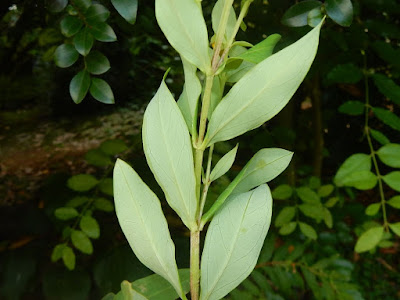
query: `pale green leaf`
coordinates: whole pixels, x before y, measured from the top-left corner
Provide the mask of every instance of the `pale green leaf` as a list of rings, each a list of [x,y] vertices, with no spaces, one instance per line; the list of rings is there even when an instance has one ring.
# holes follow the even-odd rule
[[[368,190],[374,188],[377,183],[377,179],[378,180],[376,175],[370,171],[357,171],[348,175],[344,178],[342,180],[342,184],[345,186],[353,187],[358,189],[361,190]]]
[[[282,200],[284,200],[290,198],[292,195],[293,191],[292,187],[286,184],[282,184],[284,185],[280,185],[277,187],[272,191],[272,195],[273,199]]]
[[[210,181],[214,181],[229,171],[229,170],[232,166],[235,159],[238,147],[238,145],[230,151],[221,158],[215,166],[210,175]]]
[[[160,202],[157,197],[147,186],[130,166],[118,158],[114,171],[114,196],[117,216],[121,227],[132,249],[137,257],[144,265],[170,282],[174,287],[180,296],[182,291],[175,259],[175,247],[169,232],[167,222],[161,208]]]
[[[71,176],[73,177],[69,178],[67,184],[69,188],[75,191],[82,192],[87,191],[93,188],[98,184],[98,180],[92,175],[86,174],[78,174],[80,175]]]
[[[211,17],[212,19],[212,27],[215,34],[217,33],[225,2],[227,1],[223,0],[218,0],[214,6]],[[225,31],[224,38],[225,42],[226,42],[231,38],[234,33],[234,29],[236,22],[236,15],[234,10],[232,6],[231,5],[228,18]]]
[[[381,240],[384,232],[384,228],[382,227],[373,227],[364,232],[359,238],[355,246],[355,251],[359,253],[368,251],[376,247]]]
[[[400,237],[400,222],[396,222],[398,223],[389,224],[390,229],[398,236]]]
[[[132,299],[139,300],[148,300],[148,298],[143,295],[132,288],[132,286],[128,281],[124,280],[121,284],[121,289],[122,299],[125,300],[134,300]]]
[[[201,300],[210,299],[221,299],[244,280],[251,272],[255,266],[270,225],[272,210],[272,200],[270,191],[267,185],[262,185],[255,190],[232,197],[215,216],[209,226],[206,237],[201,263]]]
[[[93,246],[88,236],[83,232],[79,230],[72,230],[71,237],[72,244],[76,247],[75,248],[86,254],[92,254],[93,252]]]
[[[144,114],[143,127],[143,145],[147,161],[157,181],[165,193],[168,203],[178,214],[186,226],[191,229],[196,227],[195,217],[197,206],[197,202],[195,188],[195,180],[192,147],[189,133],[183,117],[172,95],[163,81],[156,94],[149,104]]]
[[[134,24],[136,20],[137,11],[138,5],[138,0],[111,0],[112,3],[115,8],[118,12],[125,20],[131,24]]]
[[[285,207],[280,211],[275,220],[275,225],[276,227],[280,227],[290,222],[295,216],[296,212],[296,208],[293,206],[289,206]]]
[[[156,0],[155,5],[156,17],[160,27],[170,44],[176,49],[178,53],[202,71],[207,74],[211,68],[211,60],[209,54],[209,46],[207,28],[204,19],[200,2],[193,0]]]
[[[385,164],[391,167],[396,168],[400,168],[400,144],[396,144],[392,143],[394,144],[387,144],[382,147],[376,152],[380,160]]]
[[[381,205],[381,203],[372,203],[374,204],[370,204],[367,208],[366,207],[365,214],[369,216],[373,216],[377,214],[379,212]]]
[[[307,237],[313,240],[316,240],[317,238],[317,234],[314,228],[307,224],[302,222],[299,222],[299,226],[302,233]]]
[[[222,78],[222,76],[215,76],[213,82],[213,87],[212,85],[210,104],[208,115],[208,119],[210,119],[215,109],[220,102],[222,98],[224,91],[225,83],[225,79]]]
[[[240,58],[251,63],[257,64],[264,60],[270,56],[271,56],[274,49],[276,45],[282,37],[278,34],[273,34],[269,36],[266,39],[255,45],[251,48],[237,57]]]
[[[206,137],[206,144],[210,145],[219,141],[229,140],[250,130],[255,129],[274,116],[285,106],[295,92],[307,73],[315,56],[319,39],[319,34],[322,23],[295,43],[264,60],[256,66],[237,82],[215,109],[210,121]]]
[[[388,204],[394,208],[400,209],[400,195],[396,196],[395,196],[391,198],[391,199],[387,201],[387,205]]]
[[[299,197],[303,202],[313,204],[320,204],[320,198],[315,191],[308,187],[301,187],[296,189],[296,192]]]
[[[196,66],[195,66],[190,63],[183,57],[181,57],[184,70],[185,80],[183,91],[179,98],[177,102],[180,109],[185,120],[189,130],[192,134],[197,129],[195,128],[197,119],[196,118],[198,107],[198,102],[201,92],[201,84],[196,74],[197,70]]]
[[[100,234],[100,228],[98,223],[96,219],[95,220],[92,216],[86,215],[82,217],[79,224],[81,230],[89,237],[95,239],[99,238]]]
[[[346,178],[348,176],[354,172],[363,171],[369,171],[371,168],[372,164],[370,155],[359,153],[358,154],[354,154],[345,160],[345,162],[341,165],[334,178],[334,183],[338,186],[343,186],[344,184],[343,182]]]
[[[64,265],[70,270],[72,270],[75,268],[75,264],[76,260],[75,254],[72,248],[68,246],[65,246],[63,249],[62,253],[62,257]]]
[[[291,222],[282,226],[279,231],[279,234],[284,235],[288,235],[292,233],[296,228],[297,224],[297,222]]]
[[[77,217],[79,214],[77,210],[75,208],[71,207],[59,207],[61,208],[57,208],[54,213],[57,219],[64,220],[68,220]]]
[[[397,191],[400,192],[400,171],[393,171],[388,174],[383,176],[382,178],[383,180],[388,186]]]
[[[239,193],[246,192],[255,187],[261,184],[268,182],[272,180],[285,170],[289,164],[293,155],[293,152],[278,148],[268,148],[259,150],[246,165],[242,170],[243,174],[240,181],[234,189],[233,193]]]

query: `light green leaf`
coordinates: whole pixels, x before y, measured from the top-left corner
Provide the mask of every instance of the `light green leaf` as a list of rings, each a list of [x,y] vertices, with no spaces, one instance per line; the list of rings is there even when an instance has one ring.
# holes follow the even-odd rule
[[[76,259],[75,254],[72,248],[68,246],[65,246],[63,249],[62,256],[63,262],[66,267],[70,270],[74,270],[75,266]]]
[[[114,96],[110,86],[109,86],[107,82],[102,79],[98,78],[92,78],[92,80],[90,88],[90,93],[96,100],[105,104],[114,104],[115,100],[114,101]]]
[[[397,191],[400,192],[400,171],[393,171],[388,174],[383,176],[382,178],[383,180],[388,186]]]
[[[90,31],[87,27],[84,27],[76,34],[73,41],[74,43],[75,48],[81,55],[86,56],[90,51],[92,47],[94,42],[94,38]]]
[[[395,196],[391,198],[391,199],[387,201],[387,205],[388,204],[393,207],[397,209],[400,209],[400,195],[396,196]]]
[[[373,78],[375,84],[378,88],[380,92],[395,103],[399,105],[400,105],[400,86],[396,84],[393,80],[382,74],[375,74],[374,73]]]
[[[282,184],[284,185],[280,185],[277,187],[272,191],[272,195],[273,199],[282,200],[284,200],[290,198],[292,195],[293,191],[292,187],[286,184]]]
[[[211,61],[209,54],[208,37],[206,25],[204,20],[200,2],[192,0],[156,0],[155,4],[156,18],[161,29],[171,45],[176,49],[178,53],[204,73],[208,73],[211,68]]]
[[[234,148],[222,157],[215,166],[210,175],[210,181],[214,181],[229,171],[229,170],[232,166],[235,159],[238,147],[238,143],[235,148]]]
[[[297,224],[297,222],[291,222],[289,223],[284,225],[280,228],[279,233],[279,234],[284,235],[288,235],[292,233],[296,228]]]
[[[97,51],[93,51],[85,57],[85,60],[87,71],[91,73],[92,74],[98,75],[102,74],[106,72],[110,69],[110,63],[107,57],[105,56],[101,53]]]
[[[323,217],[324,221],[328,228],[332,228],[333,226],[333,218],[331,213],[325,206],[323,209]]]
[[[101,22],[99,23],[95,23],[89,27],[91,31],[92,34],[96,40],[103,42],[113,42],[117,40],[117,38],[114,31],[107,23]]]
[[[341,165],[334,178],[334,183],[339,187],[344,185],[344,180],[351,174],[355,172],[362,171],[369,171],[371,168],[372,163],[371,162],[371,158],[369,155],[365,154],[357,153],[359,154],[354,154],[345,160],[345,162]]]
[[[125,20],[131,24],[134,24],[136,20],[137,11],[138,5],[138,1],[136,0],[111,0],[112,3],[114,7],[118,12]]]
[[[82,28],[83,24],[83,22],[78,17],[74,16],[66,15],[62,20],[60,24],[62,34],[66,36],[67,37],[71,37],[78,33],[81,28]]]
[[[302,233],[307,237],[313,240],[316,240],[317,238],[317,234],[314,228],[307,224],[302,222],[299,222],[299,226]]]
[[[339,112],[350,115],[358,116],[363,114],[365,108],[365,104],[359,101],[348,101],[344,103],[338,108],[338,110]]]
[[[72,230],[71,237],[72,244],[76,247],[75,248],[86,254],[92,254],[93,252],[93,247],[91,242],[88,236],[83,232],[79,230]]]
[[[391,167],[396,168],[400,168],[400,144],[396,144],[392,143],[394,144],[387,144],[382,147],[376,152],[380,160],[385,164]]]
[[[372,203],[374,204],[370,204],[367,208],[366,207],[365,214],[369,216],[373,216],[377,214],[379,212],[381,205],[381,203]]]
[[[112,178],[105,178],[99,183],[99,187],[100,191],[107,195],[112,196],[113,196],[113,182]]]
[[[360,253],[368,251],[376,247],[381,240],[384,232],[384,228],[382,227],[373,227],[364,232],[359,238],[355,246],[355,252]]]
[[[295,216],[296,212],[296,208],[293,206],[287,206],[282,209],[278,215],[275,220],[275,225],[276,227],[280,227],[290,222]]]
[[[208,146],[219,141],[229,140],[250,130],[255,129],[274,116],[285,106],[295,92],[307,73],[315,56],[318,44],[321,24],[295,43],[271,56],[257,65],[236,83],[216,108],[211,118],[205,140]],[[284,86],[281,82],[285,82]]]
[[[282,18],[282,23],[287,26],[294,27],[299,27],[306,26],[308,23],[307,17],[310,11],[317,8],[321,7],[322,3],[319,1],[310,0],[312,1],[303,1],[296,4],[292,6],[287,10]]]
[[[261,184],[268,182],[272,180],[285,170],[289,164],[293,155],[293,152],[278,148],[268,148],[259,150],[246,165],[241,172],[244,174],[232,193],[239,193],[246,192],[255,187]]]
[[[327,0],[325,4],[325,9],[329,17],[338,24],[342,26],[346,26],[347,27],[351,25],[353,18],[353,6],[351,0]]]
[[[398,223],[389,224],[390,229],[398,236],[400,236],[400,222],[396,222]]]
[[[252,63],[257,64],[264,60],[270,56],[271,56],[274,49],[274,48],[281,38],[282,37],[278,34],[273,34],[269,36],[266,39],[259,43],[255,45],[251,48],[245,52],[238,56],[238,58],[240,58],[244,60]]]
[[[321,197],[326,197],[330,195],[334,190],[334,186],[331,184],[327,184],[329,185],[324,185],[320,187],[319,187],[318,191],[318,195]]]
[[[201,92],[201,84],[196,74],[197,68],[186,60],[184,57],[181,57],[184,70],[185,80],[183,91],[179,98],[177,102],[179,107],[186,122],[187,126],[189,130],[192,134],[197,129],[195,128],[197,119],[196,118],[198,107],[198,102]]]
[[[225,76],[215,76],[213,82],[213,87],[212,85],[210,104],[208,115],[208,119],[210,119],[215,109],[220,102],[222,98],[224,92],[225,84]]]
[[[63,44],[59,46],[58,46],[56,50],[55,49],[54,58],[55,62],[58,67],[65,68],[72,66],[78,59],[79,58],[79,54],[76,50],[74,46],[69,44]]]
[[[212,11],[212,27],[215,34],[217,33],[223,11],[225,0],[218,0],[214,6],[213,10]],[[235,11],[231,5],[226,27],[226,28],[224,36],[224,41],[226,42],[231,38],[234,33],[234,29],[236,22],[236,15]]]
[[[301,187],[296,189],[296,192],[299,197],[303,202],[311,204],[320,204],[320,198],[317,194],[317,193],[312,190],[311,188],[307,187]]]
[[[100,4],[92,4],[88,9],[85,14],[86,20],[89,24],[102,23],[106,21],[110,15],[110,11],[107,8]]]
[[[100,234],[100,228],[98,222],[92,217],[88,215],[86,215],[82,217],[79,224],[81,230],[89,237],[95,239],[99,238]]]
[[[368,190],[374,188],[377,183],[377,176],[373,173],[370,171],[357,171],[347,175],[344,179],[343,177],[342,184],[345,186],[347,186],[356,188],[360,190]]]
[[[196,216],[197,202],[195,188],[195,180],[192,147],[188,130],[183,117],[172,95],[163,80],[158,90],[146,109],[144,116],[142,133],[144,150],[148,164],[161,188],[163,189],[168,203],[177,213],[188,228],[192,229],[196,227]]]
[[[55,210],[54,213],[57,219],[64,220],[68,220],[76,217],[80,214],[78,212],[75,208],[69,207],[60,207]]]
[[[85,97],[88,91],[90,86],[91,80],[89,73],[85,70],[82,70],[82,71],[75,75],[72,79],[70,83],[69,89],[71,97],[76,104],[79,104]]]
[[[99,210],[106,212],[110,212],[114,211],[114,206],[111,201],[107,200],[109,199],[101,198],[96,198],[93,204],[96,209]]]
[[[54,247],[51,256],[51,261],[54,262],[55,262],[62,258],[64,248],[67,247],[66,244],[62,243],[64,244],[59,244]]]
[[[131,284],[128,281],[124,280],[121,284],[121,289],[122,299],[125,300],[134,300],[132,299],[139,300],[149,300],[145,296],[140,293],[139,293],[133,289]]]
[[[375,108],[372,109],[378,119],[379,119],[385,124],[398,131],[400,131],[400,118],[392,112],[386,109],[373,107]]]
[[[174,287],[180,296],[182,291],[175,259],[175,247],[169,232],[167,222],[161,208],[160,202],[157,197],[148,187],[131,167],[120,159],[118,159],[114,169],[114,196],[117,216],[121,227],[132,249],[137,257],[144,265],[170,282]]]
[[[382,145],[386,145],[386,144],[390,143],[390,141],[384,134],[379,131],[371,129],[370,130],[371,136]]]
[[[216,214],[209,226],[206,237],[201,263],[201,300],[210,299],[220,299],[241,283],[251,272],[255,266],[270,225],[272,210],[272,200],[270,191],[267,185],[263,185],[252,191],[237,195],[225,203],[221,210]]]
[[[98,181],[94,176],[87,174],[78,174],[80,175],[71,176],[73,177],[69,178],[67,184],[69,188],[75,191],[82,192],[87,191],[91,189],[97,185]]]

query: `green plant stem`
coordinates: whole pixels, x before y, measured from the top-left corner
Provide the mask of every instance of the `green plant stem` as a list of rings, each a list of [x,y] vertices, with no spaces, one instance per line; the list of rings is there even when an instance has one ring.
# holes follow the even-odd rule
[[[199,296],[199,292],[200,270],[200,230],[191,231],[190,240],[190,282],[191,300],[198,300]]]
[[[203,214],[203,211],[207,196],[209,187],[211,183],[210,178],[211,168],[212,156],[214,148],[214,145],[211,145],[209,150],[208,157],[207,167],[205,177],[203,184],[203,189],[201,201],[200,205],[200,209],[198,217],[198,224],[202,223],[201,222],[201,218]]]

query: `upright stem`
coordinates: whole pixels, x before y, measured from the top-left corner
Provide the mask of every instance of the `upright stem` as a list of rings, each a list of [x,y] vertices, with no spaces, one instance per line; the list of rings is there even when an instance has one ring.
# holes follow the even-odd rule
[[[200,231],[196,230],[198,231],[191,231],[190,240],[190,284],[191,296],[191,300],[198,300],[199,296],[199,292],[200,270]]]

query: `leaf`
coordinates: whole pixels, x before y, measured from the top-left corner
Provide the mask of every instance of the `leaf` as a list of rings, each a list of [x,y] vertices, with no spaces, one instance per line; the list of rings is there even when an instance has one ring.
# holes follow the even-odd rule
[[[99,149],[90,149],[85,155],[85,159],[89,164],[100,167],[104,167],[108,166],[112,164],[112,162],[109,156]]]
[[[210,175],[210,181],[214,181],[225,174],[232,166],[234,162],[237,153],[238,145],[237,143],[236,147],[231,150],[221,158],[215,166]]]
[[[204,73],[208,73],[211,67],[209,52],[209,46],[207,30],[200,3],[196,1],[180,0],[156,0],[155,5],[156,19],[161,29],[169,42],[176,51],[187,60],[198,68]]]
[[[303,1],[292,6],[287,10],[283,16],[281,21],[284,25],[292,27],[298,27],[305,26],[308,24],[307,19],[307,17],[310,11],[317,8],[321,7],[322,3],[320,1],[316,1],[310,0],[312,1]]]
[[[293,155],[293,152],[278,148],[268,148],[259,150],[251,159],[242,170],[241,173],[243,173],[241,179],[235,188],[233,193],[239,193],[246,192],[255,187],[259,185],[270,181],[277,177],[281,173],[286,169],[290,162]]]
[[[74,16],[66,15],[62,20],[60,24],[61,31],[63,35],[67,37],[71,37],[78,33],[81,28],[82,28],[83,24],[83,23],[78,17]]]
[[[147,298],[133,289],[131,285],[128,281],[124,280],[121,284],[121,288],[122,298],[124,300],[129,300],[133,299],[138,300],[148,300],[148,298]]]
[[[68,246],[65,246],[63,249],[62,256],[63,262],[66,267],[70,270],[74,270],[75,269],[75,265],[76,259],[75,254],[72,248]]]
[[[106,72],[110,69],[110,63],[108,59],[108,58],[101,53],[97,51],[92,52],[86,56],[85,60],[87,71],[91,73],[92,74],[98,75],[102,74]]]
[[[300,204],[298,207],[302,213],[306,216],[314,219],[318,222],[323,219],[324,213],[324,208],[321,204],[317,204],[303,203],[305,204]]]
[[[358,82],[363,78],[363,74],[360,68],[359,68],[355,65],[351,63],[347,64],[341,64],[336,66],[327,74],[327,78],[329,82],[334,83],[343,83],[354,84]]]
[[[80,206],[88,202],[89,200],[89,198],[84,196],[79,196],[71,199],[66,203],[66,207],[75,207],[75,208]]]
[[[91,242],[87,235],[83,232],[79,230],[72,230],[71,237],[72,244],[76,247],[75,248],[86,254],[92,254],[93,252],[93,247]]]
[[[382,162],[388,166],[395,168],[400,168],[400,144],[396,144],[392,143],[394,144],[387,144],[382,147],[376,152],[379,158]]]
[[[296,228],[297,224],[297,222],[291,222],[282,226],[279,231],[279,234],[284,235],[288,235],[292,233]]]
[[[89,237],[95,239],[99,238],[100,234],[100,228],[98,222],[92,217],[88,215],[86,215],[82,217],[79,224],[81,230]]]
[[[107,140],[103,142],[100,146],[101,151],[102,151],[107,154],[110,155],[114,156],[123,152],[127,150],[129,148],[128,147],[125,142],[119,139],[113,139],[111,140]]]
[[[200,81],[196,75],[197,69],[195,66],[190,63],[183,57],[181,57],[184,70],[185,80],[183,91],[178,100],[178,105],[186,122],[189,131],[193,134],[196,129],[196,123],[197,119],[195,117],[197,114],[198,106],[198,102],[202,87]]]
[[[216,35],[220,24],[220,20],[222,15],[225,3],[225,0],[218,0],[215,4],[212,13],[211,17],[212,21],[212,27],[215,34]],[[224,39],[225,43],[232,37],[235,32],[234,30],[236,23],[236,16],[235,11],[231,5],[230,9],[229,14],[224,35]]]
[[[288,102],[304,78],[313,61],[318,46],[319,34],[322,23],[321,24],[295,43],[268,58],[257,65],[236,83],[216,108],[210,120],[206,137],[205,142],[208,146],[219,141],[228,140],[258,127],[278,113]]]
[[[325,8],[327,13],[329,17],[339,25],[347,27],[351,25],[353,18],[353,6],[351,0],[327,0],[325,4]]]
[[[386,144],[390,143],[390,141],[384,134],[379,131],[371,129],[370,130],[371,136],[382,145],[386,145]]]
[[[338,201],[340,200],[339,197],[332,197],[330,198],[329,198],[327,202],[326,201],[325,205],[327,208],[331,208],[335,206]]]
[[[276,227],[280,227],[290,222],[295,216],[296,212],[296,208],[293,206],[287,206],[282,209],[278,215],[275,220],[275,225]]]
[[[356,188],[360,190],[368,190],[374,188],[377,183],[377,179],[378,180],[376,175],[370,171],[358,171],[352,173],[345,177],[342,181],[343,185]]]
[[[90,31],[87,27],[84,27],[76,34],[73,40],[75,48],[80,54],[84,56],[88,55],[94,43],[94,38]]]
[[[332,228],[333,226],[333,218],[331,213],[325,206],[323,209],[323,218],[325,223],[328,228]]]
[[[311,27],[315,27],[323,20],[324,16],[323,12],[321,10],[321,6],[310,11],[307,16],[307,24]]]
[[[391,199],[386,202],[388,204],[394,208],[399,209],[400,209],[400,195],[396,196],[395,196],[391,198]]]
[[[55,49],[54,58],[55,62],[58,67],[65,68],[72,66],[78,59],[79,58],[79,54],[76,50],[74,46],[69,44],[63,44],[59,46],[58,46],[56,50]]]
[[[113,29],[107,24],[103,22],[99,22],[101,23],[96,23],[92,25],[91,25],[90,29],[92,34],[96,40],[103,42],[113,42],[117,40],[117,38]]]
[[[368,171],[370,170],[372,165],[371,161],[371,157],[366,154],[358,153],[352,155],[348,158],[345,161],[340,167],[336,174],[334,178],[334,183],[339,187],[344,185],[344,180],[350,175],[355,172],[364,171]]]
[[[272,193],[272,197],[273,199],[282,200],[289,199],[292,195],[293,191],[292,187],[286,184],[282,184],[284,185],[280,185],[273,190]]]
[[[93,176],[88,174],[78,174],[80,175],[71,176],[73,177],[69,178],[67,184],[69,188],[75,191],[82,192],[90,190],[98,184],[98,180]]]
[[[142,133],[144,150],[148,164],[154,175],[158,183],[164,191],[168,203],[178,214],[186,226],[190,229],[196,228],[196,216],[197,202],[195,188],[196,184],[195,180],[192,147],[188,130],[183,117],[172,95],[163,80],[156,94],[150,102],[145,112],[144,116]]]
[[[397,191],[400,192],[400,171],[393,171],[388,174],[383,176],[382,178],[383,180],[388,186]]]
[[[379,227],[375,227],[371,228],[363,233],[359,238],[355,246],[355,252],[360,253],[368,251],[376,247],[381,240],[384,232],[384,228],[381,226]]]
[[[82,13],[86,13],[91,4],[91,0],[74,0],[74,6]]]
[[[301,222],[299,222],[299,226],[302,233],[307,237],[313,240],[316,240],[317,238],[317,234],[313,227],[305,223]]]
[[[82,71],[75,75],[72,79],[70,83],[69,89],[71,97],[76,104],[79,104],[85,97],[89,89],[90,83],[91,83],[91,79],[89,74],[86,70],[82,70]]]
[[[170,282],[174,287],[180,296],[182,296],[182,290],[175,259],[175,247],[169,232],[167,222],[161,208],[160,202],[157,197],[148,187],[131,167],[118,158],[114,170],[114,196],[117,216],[121,227],[133,251],[137,257],[144,265]]]
[[[113,93],[110,86],[109,86],[107,82],[102,79],[98,78],[92,78],[92,81],[90,87],[90,93],[96,100],[105,104],[114,104],[115,102]]]
[[[106,21],[109,17],[110,15],[110,11],[104,6],[100,4],[92,4],[88,9],[85,14],[86,21],[90,24],[102,23]]]
[[[366,207],[365,214],[369,216],[373,216],[377,214],[379,212],[381,205],[381,203],[372,203],[374,204],[370,204],[367,208]]]
[[[398,131],[400,131],[400,118],[396,115],[390,111],[382,108],[378,108],[374,107],[372,109],[375,114],[375,116],[379,119],[385,124]]]
[[[62,243],[64,244],[59,244],[54,247],[51,256],[51,261],[54,262],[55,262],[62,258],[63,250],[66,246],[67,248],[66,244]]]
[[[344,103],[338,108],[338,110],[339,112],[350,115],[356,116],[364,114],[365,104],[359,101],[348,101]]]
[[[219,299],[223,297],[242,282],[251,272],[255,266],[270,225],[272,210],[272,200],[270,191],[267,185],[263,185],[250,192],[237,195],[225,203],[221,210],[215,215],[207,231],[201,263],[201,294],[200,299]]]
[[[100,191],[107,195],[112,196],[113,196],[113,182],[112,178],[105,178],[99,183],[99,187]]]
[[[398,236],[400,236],[400,222],[395,223],[389,224],[390,229]]]
[[[400,86],[398,85],[392,80],[386,76],[382,74],[375,74],[374,73],[373,78],[375,84],[379,90],[383,95],[397,104],[400,105]]]
[[[75,208],[69,207],[59,207],[61,208],[57,208],[54,213],[57,219],[64,220],[68,220],[76,217],[80,214],[78,212]]]
[[[112,3],[114,7],[118,12],[125,20],[131,24],[134,24],[136,20],[138,4],[138,0],[111,0]]]
[[[331,184],[327,184],[329,185],[324,185],[319,188],[318,191],[318,195],[321,197],[326,197],[330,195],[334,190],[334,186]]]
[[[65,9],[65,8],[68,4],[68,0],[51,0],[46,4],[48,4],[47,7],[51,12],[55,12],[56,13],[60,12]]]
[[[264,60],[270,56],[271,56],[274,49],[274,48],[281,38],[281,35],[277,34],[272,34],[265,39],[237,57],[249,62],[257,64]]]
[[[303,202],[311,204],[320,204],[320,197],[312,190],[308,187],[301,187],[296,189],[296,192],[299,197]]]
[[[96,198],[94,201],[94,207],[99,210],[106,212],[110,212],[114,211],[114,207],[112,203],[112,202],[107,199],[103,198]]]

